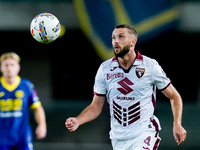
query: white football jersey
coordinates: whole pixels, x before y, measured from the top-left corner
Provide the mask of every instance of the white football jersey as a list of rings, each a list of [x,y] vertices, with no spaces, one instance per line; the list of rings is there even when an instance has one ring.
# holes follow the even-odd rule
[[[166,89],[171,82],[170,79],[166,77],[166,75],[161,67],[156,60],[150,58],[140,54],[138,51],[136,51],[137,57],[131,68],[127,71],[120,67],[116,57],[114,57],[102,63],[99,68],[95,78],[94,91],[95,95],[103,96],[107,96],[107,100],[110,106],[111,125],[110,138],[113,139],[128,139],[136,137],[142,133],[148,130],[155,130],[157,131],[161,129],[158,119],[153,115],[154,113],[156,99],[155,95],[156,87],[160,90]]]

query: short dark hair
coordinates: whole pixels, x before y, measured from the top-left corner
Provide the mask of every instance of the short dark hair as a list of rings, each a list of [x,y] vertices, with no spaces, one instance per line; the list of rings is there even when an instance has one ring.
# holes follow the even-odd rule
[[[114,28],[118,28],[116,29],[121,28],[125,28],[129,29],[130,33],[130,34],[134,34],[136,37],[137,39],[138,34],[134,27],[130,25],[126,24],[121,24],[119,25],[118,25]]]

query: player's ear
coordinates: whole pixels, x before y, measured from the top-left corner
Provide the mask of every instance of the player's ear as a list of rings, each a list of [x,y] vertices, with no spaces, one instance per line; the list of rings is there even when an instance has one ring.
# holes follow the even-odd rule
[[[133,40],[134,44],[136,44],[137,40],[135,37]]]
[[[137,41],[136,37],[135,39],[134,37],[131,41],[131,46],[135,46]]]

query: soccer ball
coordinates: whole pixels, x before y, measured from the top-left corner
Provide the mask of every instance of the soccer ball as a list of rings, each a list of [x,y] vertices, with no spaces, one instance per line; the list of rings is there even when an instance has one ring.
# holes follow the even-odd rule
[[[59,21],[53,14],[47,13],[42,13],[38,15],[32,20],[30,27],[30,30],[33,37],[33,38],[39,42],[44,43],[49,43],[54,41],[55,40],[56,40],[60,33],[61,29],[61,27]]]

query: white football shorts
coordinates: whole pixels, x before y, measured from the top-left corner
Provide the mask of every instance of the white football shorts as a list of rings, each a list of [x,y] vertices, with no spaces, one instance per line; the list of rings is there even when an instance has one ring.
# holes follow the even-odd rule
[[[147,131],[143,133],[139,136],[135,138],[131,139],[121,140],[117,140],[113,139],[112,142],[113,150],[157,150],[158,147],[161,139],[156,131]]]

